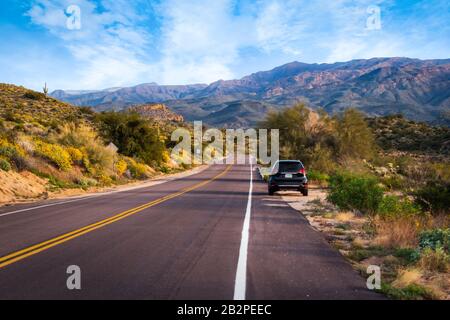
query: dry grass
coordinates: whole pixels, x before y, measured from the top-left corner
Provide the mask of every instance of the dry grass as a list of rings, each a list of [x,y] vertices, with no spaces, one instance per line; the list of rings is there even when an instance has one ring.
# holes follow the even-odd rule
[[[429,222],[429,227],[432,228],[446,228],[450,227],[450,214],[448,213],[440,213],[442,214],[434,215],[433,217]]]
[[[421,258],[418,264],[422,269],[430,271],[442,272],[444,273],[448,271],[449,269],[450,260],[449,257],[442,248],[438,248],[434,250],[430,248],[426,248],[421,254]]]
[[[347,222],[351,221],[355,218],[355,214],[351,212],[340,212],[336,214],[335,217],[336,220],[342,222]]]
[[[421,223],[417,220],[409,217],[403,217],[405,218],[389,219],[385,220],[381,219],[377,219],[375,222],[377,234],[374,240],[374,243],[381,246],[391,248],[401,247],[404,248],[413,248],[417,247],[418,241],[418,234],[420,230]]]
[[[81,179],[84,176],[79,167],[74,166],[68,171],[63,171],[59,170],[53,166],[43,159],[31,157],[27,159],[28,166],[36,172],[39,172],[43,174],[55,177],[59,180],[68,182],[75,183]]]
[[[392,285],[397,288],[404,288],[412,284],[415,284],[419,282],[423,276],[422,271],[416,268],[411,268],[413,269],[408,269],[400,270],[398,274],[398,276],[396,280],[392,282]]]

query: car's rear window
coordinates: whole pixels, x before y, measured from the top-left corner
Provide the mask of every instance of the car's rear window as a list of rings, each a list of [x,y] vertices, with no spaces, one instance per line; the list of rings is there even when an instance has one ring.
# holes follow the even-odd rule
[[[302,164],[298,162],[279,162],[279,168],[278,172],[297,172],[301,169],[303,168]]]

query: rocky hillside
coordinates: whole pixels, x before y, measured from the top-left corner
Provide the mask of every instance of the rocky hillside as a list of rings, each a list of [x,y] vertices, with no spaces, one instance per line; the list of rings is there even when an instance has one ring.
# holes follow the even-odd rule
[[[0,83],[0,205],[6,203],[34,198],[47,198],[54,193],[67,192],[69,188],[75,193],[83,190],[100,188],[123,183],[152,176],[161,167],[151,166],[137,155],[129,153],[125,154],[110,145],[111,137],[101,136],[99,129],[103,124],[89,108],[76,107],[23,87]],[[156,137],[158,132],[145,125],[147,121],[138,117],[141,129],[147,133],[147,137]],[[141,147],[146,142],[151,145],[164,144],[155,138],[139,144]]]
[[[92,113],[86,108],[77,108],[67,103],[62,102],[52,97],[48,97],[41,93],[26,89],[26,88],[8,84],[0,84],[0,119],[14,123],[25,125],[39,125],[42,127],[47,127],[56,126],[64,122],[68,122],[72,121],[79,122],[89,122],[92,117]]]
[[[138,113],[145,118],[150,119],[157,122],[184,122],[183,116],[175,113],[169,109],[166,105],[162,104],[143,104],[129,107],[128,110],[134,112]]]
[[[417,152],[425,154],[429,154],[446,156],[450,155],[450,128],[441,126],[433,126],[426,123],[417,122],[406,119],[400,115],[392,115],[383,117],[371,118],[367,119],[369,124],[375,135],[378,144],[384,151],[396,151]]]
[[[98,111],[112,110],[110,109],[118,110],[122,109],[126,106],[150,103],[160,103],[168,100],[181,99],[191,96],[196,92],[207,86],[202,84],[194,85],[176,85],[160,86],[155,83],[149,83],[147,84],[141,84],[133,87],[125,88],[115,88],[98,91],[68,91],[58,90],[51,93],[52,96],[58,99],[69,102],[72,104],[80,106],[92,106]]]
[[[53,93],[54,96],[77,105],[88,105],[100,110],[126,108],[129,104],[142,103],[164,103],[188,120],[203,120],[209,124],[229,126],[246,126],[253,125],[261,110],[273,107],[278,108],[290,105],[299,100],[305,101],[313,108],[322,107],[330,113],[338,112],[350,106],[359,108],[370,115],[380,116],[401,113],[410,119],[450,125],[450,59],[442,60],[423,60],[404,58],[375,58],[367,60],[356,60],[331,64],[309,64],[298,62],[293,62],[268,71],[258,72],[237,80],[219,81],[206,85],[170,86],[159,86],[155,84],[143,84],[135,87],[101,91],[90,93],[78,93],[59,91]]]

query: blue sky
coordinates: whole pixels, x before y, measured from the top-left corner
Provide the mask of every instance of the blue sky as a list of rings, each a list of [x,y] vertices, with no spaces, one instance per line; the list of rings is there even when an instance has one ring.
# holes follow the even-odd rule
[[[291,61],[314,63],[344,61],[360,58],[403,56],[425,59],[450,58],[450,2],[446,0],[428,0],[424,1],[404,0],[397,1],[391,0],[212,0],[206,1],[184,0],[2,0],[0,14],[0,82],[13,83],[40,90],[46,81],[51,89],[97,89],[151,82],[163,84],[209,83],[216,80],[238,78],[256,71],[266,70]],[[75,4],[80,10],[79,20],[66,9]]]

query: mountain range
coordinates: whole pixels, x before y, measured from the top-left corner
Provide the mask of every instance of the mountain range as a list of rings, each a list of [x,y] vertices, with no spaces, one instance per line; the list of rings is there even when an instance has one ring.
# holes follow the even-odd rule
[[[289,106],[299,101],[304,102],[313,109],[322,108],[332,114],[339,112],[348,107],[355,107],[372,116],[378,116],[400,113],[413,120],[430,122],[436,124],[450,125],[450,59],[434,60],[424,60],[394,57],[396,58],[377,58],[356,60],[326,64],[310,64],[298,62],[292,62],[267,71],[258,72],[236,80],[220,80],[210,84],[174,85],[159,85],[155,83],[141,84],[133,87],[117,88],[95,91],[54,91],[51,95],[56,98],[80,106],[90,106],[96,111],[111,110],[121,110],[137,104],[154,103],[164,103],[173,111],[182,115],[187,121],[202,120],[209,125],[227,127],[249,127],[261,120],[268,111]]]

